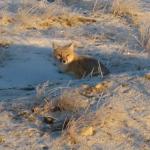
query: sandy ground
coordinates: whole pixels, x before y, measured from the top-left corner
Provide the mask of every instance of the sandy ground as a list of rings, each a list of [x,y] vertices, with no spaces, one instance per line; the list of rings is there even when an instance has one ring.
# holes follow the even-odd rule
[[[31,149],[35,150],[60,149],[79,149],[84,150],[88,149],[97,150],[107,150],[111,149],[122,150],[126,149],[133,150],[150,150],[150,80],[148,76],[150,73],[150,51],[142,47],[137,40],[138,32],[137,28],[124,20],[111,14],[100,14],[96,13],[93,17],[97,20],[95,23],[83,24],[79,26],[75,26],[68,28],[52,28],[45,30],[28,30],[23,33],[13,33],[11,26],[2,28],[7,33],[2,33],[1,37],[13,43],[7,48],[1,48],[0,50],[4,50],[9,56],[0,64],[0,149],[7,150],[27,150]],[[94,129],[94,135],[82,137],[81,135],[78,135],[73,145],[66,136],[61,136],[61,132],[53,131],[53,127],[43,121],[43,117],[49,115],[54,117],[58,120],[63,120],[67,115],[77,114],[69,110],[38,114],[33,114],[32,108],[45,103],[45,97],[50,100],[60,94],[60,89],[76,89],[81,94],[74,96],[72,91],[70,99],[73,104],[82,95],[79,105],[86,99],[90,107],[89,111],[85,117],[89,122],[85,122],[86,126],[92,126]],[[78,80],[68,74],[60,73],[55,61],[52,56],[52,41],[63,42],[73,41],[76,45],[78,54],[87,54],[101,60],[109,69],[111,74],[104,78],[96,77]],[[85,90],[84,85],[92,86],[107,81],[111,84],[104,93],[91,91],[90,94],[83,94]],[[146,0],[141,2],[141,6],[146,12],[149,11],[150,1]],[[14,4],[9,0],[10,9],[15,9]],[[83,9],[80,13],[85,13],[85,7],[87,3],[85,0]],[[91,117],[89,113],[98,113],[97,117]],[[4,1],[1,1],[2,5],[5,5]],[[75,8],[80,5],[74,5]]]

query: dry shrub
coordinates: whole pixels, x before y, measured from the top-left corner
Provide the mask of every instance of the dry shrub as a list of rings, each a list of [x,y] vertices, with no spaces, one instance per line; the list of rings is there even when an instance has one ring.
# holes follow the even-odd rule
[[[8,48],[12,43],[12,42],[5,39],[0,39],[0,48],[3,47],[4,48]]]
[[[68,111],[76,112],[77,111],[86,109],[89,104],[89,103],[88,99],[84,96],[80,94],[79,89],[74,89],[70,88],[69,90],[68,88],[64,90],[58,92],[58,95],[54,98],[50,100],[46,98],[43,100],[45,100],[44,103],[38,104],[32,108],[32,112],[34,112],[36,114],[43,114],[51,112],[60,111],[64,112],[63,111],[63,110]]]
[[[92,136],[98,132],[99,135],[101,140],[99,140],[99,143],[108,143],[109,140],[111,140],[111,136],[114,135],[116,136],[113,138],[115,142],[123,142],[125,138],[122,133],[119,137],[117,136],[118,132],[116,132],[124,126],[124,122],[127,118],[127,116],[122,105],[118,103],[113,103],[115,104],[108,104],[104,106],[106,107],[101,107],[100,109],[95,112],[89,112],[82,115],[77,119],[73,119],[69,122],[68,127],[65,132],[59,140],[59,146],[57,145],[59,147],[61,147],[65,145],[68,145],[70,148],[75,146],[76,145],[80,144],[82,145],[85,141],[85,145],[89,143],[86,143],[86,138],[90,136]],[[91,131],[92,129],[92,133]],[[84,131],[84,135],[83,133]],[[86,131],[86,135],[85,133]]]
[[[22,11],[17,13],[15,19],[16,17],[16,24],[15,25],[17,29],[19,27],[25,29],[35,28],[37,20],[37,16],[34,14],[30,15],[32,14],[25,13],[27,12],[24,10],[20,10]]]
[[[133,20],[133,24],[138,28],[139,34],[139,39],[140,45],[146,49],[146,50],[150,50],[150,13],[148,12],[141,12],[136,16],[132,18],[134,18]]]
[[[149,12],[145,12],[139,11],[140,12],[136,14],[138,15],[132,17],[132,23],[138,28],[139,34],[140,39],[139,37],[140,44],[145,48],[145,49],[150,50],[150,14]]]
[[[83,24],[96,22],[96,19],[85,17],[81,15],[77,12],[74,12],[70,9],[62,5],[58,5],[54,4],[48,5],[48,4],[43,2],[43,5],[40,5],[40,3],[38,3],[32,0],[33,1],[25,1],[18,6],[16,11],[13,17],[8,15],[7,10],[6,12],[2,14],[1,21],[2,19],[1,24],[3,24],[7,25],[11,23],[14,25],[14,30],[19,31],[21,31],[27,29],[35,29],[44,30],[53,27],[70,27],[79,25]]]
[[[150,80],[150,74],[146,74],[144,77],[145,79]]]
[[[15,15],[16,21],[16,25],[25,29],[30,29],[34,28],[38,29],[39,23],[40,22],[44,20],[45,20],[52,15],[53,15],[54,9],[54,5],[50,6],[46,5],[43,1],[43,5],[41,7],[40,3],[35,2],[32,0],[33,1],[28,2],[30,1],[24,1],[24,3],[19,6]],[[59,10],[58,9],[56,5],[55,7],[55,11]]]
[[[1,135],[0,136],[0,144],[4,143],[6,139],[5,140],[5,136]]]
[[[55,109],[55,105],[50,101],[46,101],[44,104],[35,106],[32,108],[32,112],[36,114],[41,115],[48,113],[54,110]]]
[[[5,14],[5,15],[0,16],[0,25],[6,26],[10,24],[15,22],[15,19],[14,18],[10,16]]]
[[[121,16],[131,15],[132,16],[136,15],[139,11],[138,1],[136,0],[114,0],[112,6],[112,11],[114,15]]]
[[[58,99],[58,104],[57,104],[60,109],[65,110],[72,111],[76,111],[87,108],[88,104],[88,100],[83,96],[79,93],[79,91],[75,89],[71,89],[69,90],[63,91],[61,95]]]
[[[66,135],[63,136],[66,136],[67,134],[68,140],[69,142],[70,140],[70,144],[75,144],[79,142],[78,136],[77,133],[77,129],[76,122],[77,121],[73,120],[69,122],[67,130]]]
[[[89,97],[95,95],[100,94],[104,92],[110,87],[111,87],[112,83],[113,82],[108,81],[104,81],[106,82],[99,83],[93,86],[89,86],[85,87],[82,93],[83,95]]]
[[[139,6],[139,1],[137,0],[125,0],[127,1],[121,0],[114,0],[112,7],[112,11],[114,15],[121,16],[126,16],[130,17],[130,19],[135,26],[138,27],[139,32],[140,36],[140,43],[145,49],[150,50],[150,18],[150,13],[148,12],[142,12],[142,11]]]
[[[72,149],[74,145],[79,143],[80,141],[77,131],[78,130],[77,128],[77,124],[76,126],[77,120],[76,122],[73,118],[72,120],[70,120],[67,126],[67,129],[63,133],[60,138],[56,139],[52,141],[52,149],[62,150],[67,148]]]
[[[35,122],[36,120],[36,119],[35,115],[27,111],[21,111],[20,113],[19,111],[17,117],[13,117],[16,118],[20,117],[22,119],[23,118],[29,121],[30,122]]]
[[[114,102],[116,103],[109,104],[102,108],[97,111],[95,117],[96,115],[96,121],[95,119],[92,123],[95,125],[99,124],[101,128],[108,128],[106,129],[111,128],[113,131],[113,129],[117,130],[118,129],[123,125],[123,122],[126,118],[127,120],[127,115],[125,111],[123,105],[118,102]]]
[[[65,14],[58,16],[52,16],[48,18],[43,21],[44,20],[39,21],[36,26],[40,29],[40,28],[43,29],[51,27],[70,27],[77,26],[83,24],[89,23],[96,22],[96,20],[91,18],[85,17],[79,15],[71,14],[67,13],[69,14]]]
[[[93,128],[92,124],[93,120],[97,119],[95,117],[95,113],[91,112],[89,112],[85,114],[85,112],[83,115],[79,115],[81,116],[77,118],[79,119],[73,119],[70,121],[64,134],[61,138],[62,140],[65,139],[64,143],[65,142],[67,142],[71,144],[78,144],[82,142],[80,141],[86,137],[86,136],[81,135],[83,134],[83,130],[88,129],[89,127],[93,129]]]
[[[147,48],[145,49],[150,50],[150,19],[149,18],[144,20],[143,21],[139,26],[140,38],[140,40],[144,48]],[[150,18],[150,13],[147,17],[149,16]]]

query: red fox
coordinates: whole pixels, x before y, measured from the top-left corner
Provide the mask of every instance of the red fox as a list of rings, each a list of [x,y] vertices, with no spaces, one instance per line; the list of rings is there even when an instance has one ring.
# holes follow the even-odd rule
[[[94,58],[89,56],[79,55],[75,52],[74,44],[72,43],[68,45],[63,46],[59,46],[54,43],[53,44],[53,53],[54,57],[59,63],[60,69],[64,72],[73,74],[76,78],[81,78],[85,77],[89,75],[95,76],[99,75],[104,76],[110,73],[109,72],[109,71],[103,63]]]

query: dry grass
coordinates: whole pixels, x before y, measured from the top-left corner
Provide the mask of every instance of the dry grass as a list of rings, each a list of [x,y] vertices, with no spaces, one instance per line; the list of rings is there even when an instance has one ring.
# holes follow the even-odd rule
[[[150,80],[150,74],[146,74],[144,77],[145,79]]]
[[[146,13],[148,14],[143,14],[143,18],[142,16],[143,20],[139,26],[140,38],[140,40],[143,46],[144,47],[148,50],[150,50],[150,18],[149,20],[150,16],[150,13]]]
[[[117,131],[118,129],[123,127],[123,122],[124,122],[126,118],[126,114],[124,112],[123,108],[118,104],[116,105],[115,103],[113,106],[108,104],[107,106],[101,108],[94,113],[95,112],[89,112],[82,115],[77,119],[71,120],[68,125],[68,127],[65,132],[59,140],[54,142],[58,147],[62,147],[62,145],[69,145],[67,146],[73,147],[77,144],[81,144],[81,146],[85,147],[86,146],[82,144],[87,140],[85,140],[86,138],[95,135],[98,129],[100,133],[101,133],[103,138],[101,142],[100,140],[99,143],[107,143],[110,139],[111,134],[117,134],[116,130]],[[117,135],[114,138],[118,143],[123,141],[124,139],[123,135],[120,135],[119,137],[120,139],[117,138]],[[109,128],[109,132],[108,130]]]
[[[150,20],[148,16],[150,16],[150,14],[148,12],[144,12],[140,9],[139,5],[139,1],[137,0],[125,0],[127,1],[121,0],[114,0],[112,6],[112,13],[117,16],[129,17],[126,19],[129,19],[133,24],[134,25],[138,28],[140,37],[139,38],[140,45],[142,45],[145,49],[150,50]]]
[[[45,102],[41,104],[37,107],[33,108],[33,112],[38,113],[40,113],[40,111],[44,112],[48,112],[53,111],[56,109],[70,111],[77,111],[83,109],[84,109],[88,106],[89,102],[88,102],[87,98],[80,93],[80,89],[65,87],[59,87],[49,90],[51,91],[46,92],[46,88],[48,87],[48,83],[44,83],[44,84],[37,86],[36,91],[36,97],[38,100],[43,102],[43,101]]]
[[[0,39],[0,48],[3,48],[1,47],[6,48],[8,47],[13,43],[5,39]]]
[[[33,107],[32,110],[33,113],[36,114],[40,115],[48,113],[54,110],[55,108],[55,106],[51,101],[47,102],[47,100],[44,104],[38,105]]]
[[[2,135],[0,135],[0,144],[4,143],[5,141],[5,137]]]
[[[133,23],[133,24],[137,26],[138,25],[139,25],[141,17],[140,18],[141,12],[141,10],[139,6],[139,1],[137,0],[125,0],[127,1],[121,0],[114,0],[112,4],[112,12],[115,16],[124,17],[128,20],[126,21],[129,21]]]
[[[132,16],[137,15],[137,14],[139,11],[138,1],[136,0],[125,0],[127,1],[121,0],[114,0],[112,6],[112,11],[114,15],[121,16],[131,15]]]
[[[59,16],[50,17],[45,20],[40,22],[37,24],[37,28],[38,28],[41,29],[39,28],[43,29],[51,27],[71,27],[80,25],[88,23],[96,22],[96,19],[88,18],[89,17],[84,17],[79,15],[67,13],[68,14],[64,14]]]
[[[60,5],[53,4],[49,5],[43,2],[43,3],[41,6],[40,3],[34,3],[34,1],[33,0],[29,2],[27,1],[25,1],[19,5],[13,16],[8,15],[8,10],[2,13],[0,25],[6,26],[10,24],[12,24],[14,28],[14,30],[19,31],[24,31],[27,29],[32,29],[45,30],[49,28],[56,27],[68,27],[77,26],[83,24],[96,22],[96,19],[92,18],[85,17],[78,13],[79,12],[74,12],[70,9],[64,6]]]
[[[73,89],[67,89],[66,91],[65,89],[57,99],[57,104],[56,104],[58,108],[59,106],[60,110],[64,110],[71,111],[75,112],[82,109],[86,109],[89,103],[86,97],[82,96],[79,92],[79,90]]]
[[[84,96],[89,97],[93,95],[100,94],[104,92],[111,86],[111,82],[107,81],[101,83],[99,83],[93,86],[89,86],[85,87],[82,93]]]
[[[15,21],[13,18],[5,13],[0,17],[0,25],[7,26]]]

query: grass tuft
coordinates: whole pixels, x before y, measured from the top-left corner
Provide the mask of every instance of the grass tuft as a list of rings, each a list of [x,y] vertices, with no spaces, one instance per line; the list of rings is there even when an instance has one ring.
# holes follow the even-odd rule
[[[114,15],[121,16],[131,15],[132,16],[137,15],[137,14],[139,11],[138,1],[136,0],[125,0],[127,1],[121,0],[114,0],[112,6],[112,11]]]
[[[138,28],[139,33],[139,37],[140,45],[142,45],[142,47],[148,50],[150,50],[150,19],[150,13],[148,12],[144,12],[140,9],[139,5],[139,1],[137,0],[125,0],[127,1],[121,0],[114,0],[112,6],[112,12],[115,16],[124,17],[128,19],[128,21],[130,20],[133,25]]]

